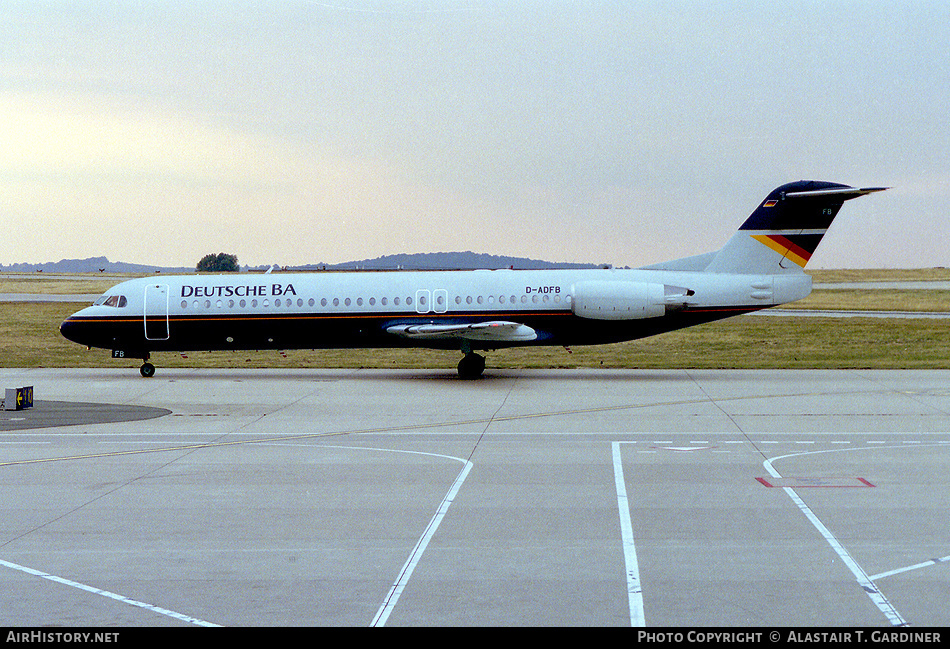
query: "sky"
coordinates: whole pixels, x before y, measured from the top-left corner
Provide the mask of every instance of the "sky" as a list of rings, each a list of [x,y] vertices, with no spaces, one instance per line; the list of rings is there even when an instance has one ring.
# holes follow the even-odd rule
[[[399,253],[465,251],[559,261],[638,266],[719,249],[773,187],[807,178],[891,189],[846,203],[808,268],[950,267],[950,2],[815,2],[387,0],[216,2],[34,2],[9,0],[0,7],[0,264],[106,256],[112,261],[190,267],[207,253],[228,252],[249,265],[335,263]]]

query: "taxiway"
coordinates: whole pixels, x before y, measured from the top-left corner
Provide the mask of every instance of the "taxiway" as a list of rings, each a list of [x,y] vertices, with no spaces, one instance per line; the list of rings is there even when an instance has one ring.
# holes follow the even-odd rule
[[[460,381],[450,371],[316,370],[163,370],[151,380],[127,369],[0,369],[3,385],[34,385],[35,408],[0,412],[0,623],[5,626],[296,625],[894,626],[947,626],[950,620],[945,597],[950,580],[950,476],[950,371],[510,371],[488,370],[482,381]]]

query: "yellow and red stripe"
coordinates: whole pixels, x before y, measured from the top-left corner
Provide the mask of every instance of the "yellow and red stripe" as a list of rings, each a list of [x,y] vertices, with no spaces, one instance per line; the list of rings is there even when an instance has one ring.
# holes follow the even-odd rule
[[[754,239],[765,245],[800,266],[804,268],[813,253],[800,246],[783,235],[775,234],[761,234],[759,235],[750,235]]]

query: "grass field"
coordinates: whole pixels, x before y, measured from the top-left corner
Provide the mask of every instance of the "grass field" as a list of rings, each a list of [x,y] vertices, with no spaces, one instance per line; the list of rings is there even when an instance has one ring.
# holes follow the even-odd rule
[[[895,311],[940,312],[950,311],[950,290],[894,290],[884,289],[880,290],[860,289],[816,289],[806,299],[778,308],[821,310]]]
[[[941,267],[937,268],[899,269],[834,269],[808,270],[807,274],[811,275],[816,283],[849,282],[900,281],[945,281],[950,280],[950,268]]]
[[[840,318],[741,316],[733,319],[636,341],[611,345],[572,348],[570,353],[562,347],[500,350],[487,355],[489,368],[885,368],[916,369],[950,368],[950,327],[947,320],[916,319]],[[65,303],[0,303],[0,367],[139,367],[139,359],[112,360],[108,350],[89,350],[63,339],[58,330],[59,323],[80,305]],[[272,351],[250,352],[191,352],[186,359],[172,353],[155,353],[152,361],[159,367],[289,368],[455,368],[461,353],[421,350],[289,350],[284,356]]]
[[[950,326],[946,320],[851,318],[815,318],[746,316],[622,344],[573,348],[570,353],[562,347],[501,350],[488,354],[488,367],[515,368],[950,368]],[[0,303],[0,367],[138,367],[140,360],[114,361],[107,350],[87,350],[60,337],[58,324],[82,305],[74,303]],[[160,367],[293,368],[454,368],[461,353],[421,350],[289,350],[284,356],[275,352],[195,352],[185,358],[173,353],[156,353],[153,362]],[[796,309],[822,309],[921,311],[950,312],[950,290],[867,290],[833,289],[815,291],[808,298],[789,306]],[[0,277],[0,293],[50,293],[75,294],[100,293],[129,276],[80,275],[69,278],[28,274]],[[816,283],[826,282],[950,280],[950,269],[895,270],[823,270],[811,272]]]

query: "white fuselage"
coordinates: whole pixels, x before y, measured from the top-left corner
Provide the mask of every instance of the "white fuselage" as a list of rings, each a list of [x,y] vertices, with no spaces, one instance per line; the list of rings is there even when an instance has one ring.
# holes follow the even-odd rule
[[[597,269],[593,270],[522,270],[339,272],[157,276],[124,281],[106,293],[98,304],[79,311],[64,323],[63,334],[81,343],[138,353],[156,350],[366,347],[418,345],[464,349],[463,341],[477,340],[476,347],[490,348],[524,344],[583,344],[630,339],[800,299],[810,293],[811,281],[807,275],[743,275],[664,270]],[[534,338],[480,340],[464,335],[413,337],[406,328],[418,324],[456,326],[485,321],[522,323],[538,333]],[[86,330],[99,329],[99,336],[90,336]]]

